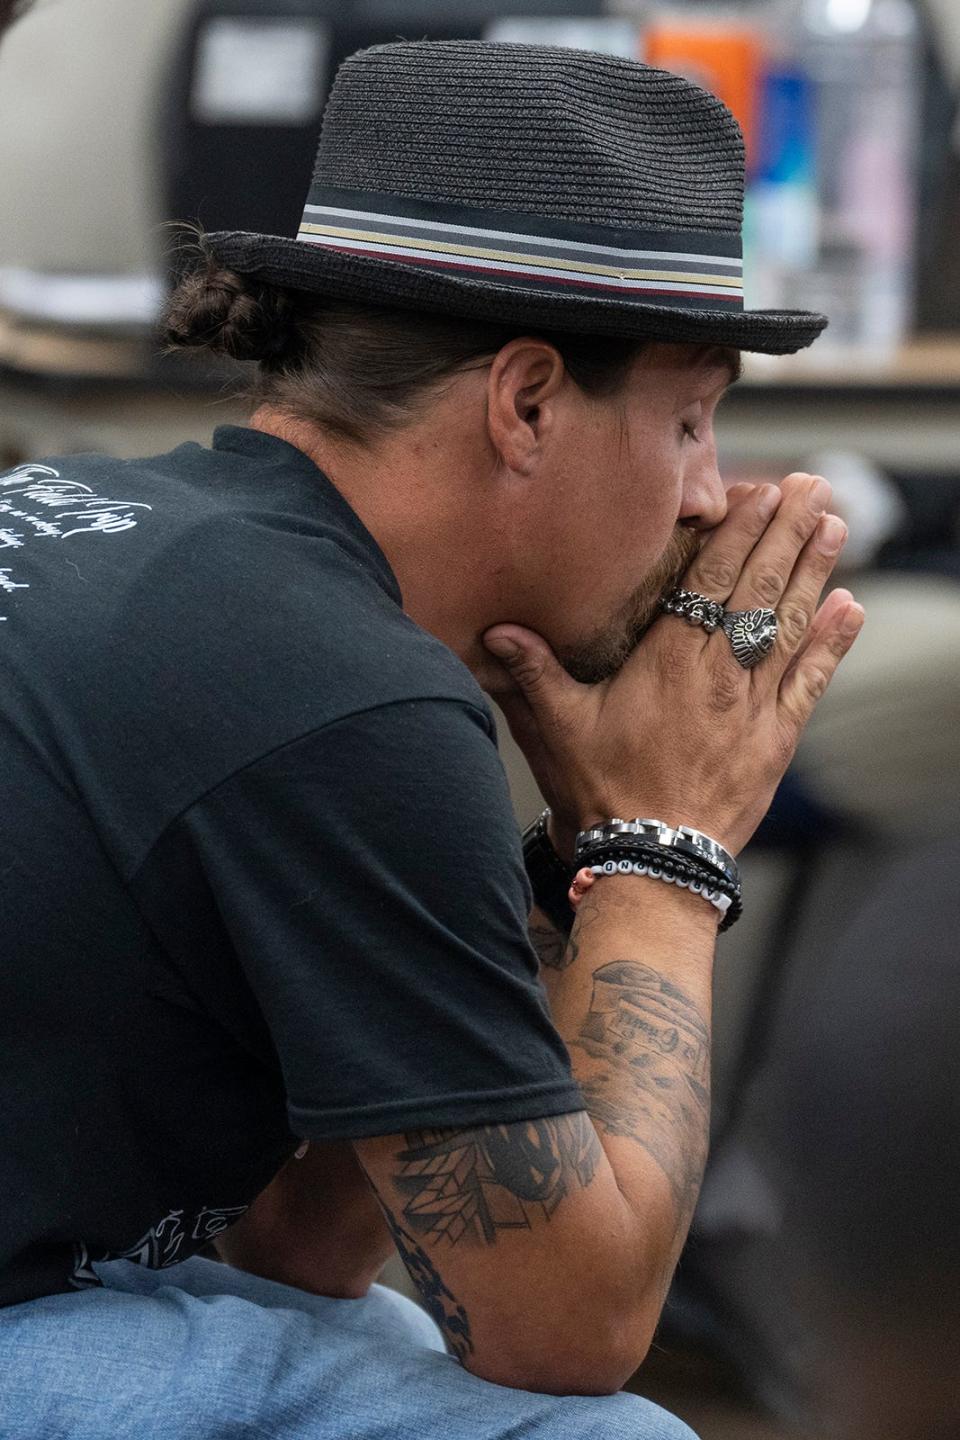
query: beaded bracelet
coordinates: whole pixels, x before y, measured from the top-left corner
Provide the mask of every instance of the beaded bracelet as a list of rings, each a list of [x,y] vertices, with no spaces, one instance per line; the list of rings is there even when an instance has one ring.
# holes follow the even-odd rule
[[[720,932],[729,929],[743,913],[741,890],[716,872],[705,862],[694,861],[664,847],[659,847],[649,842],[619,840],[616,846],[605,845],[588,848],[592,855],[585,851],[581,858],[586,862],[574,878],[568,897],[574,909],[579,902],[577,884],[583,885],[589,873],[594,879],[604,875],[627,874],[646,875],[704,896],[721,915]]]
[[[641,876],[646,875],[702,895],[724,918],[733,905],[732,898],[718,890],[711,889],[708,882],[693,877],[687,878],[660,866],[643,864],[626,860],[616,862],[609,860],[602,864],[590,867],[592,874],[597,877],[616,874],[633,874]]]
[[[603,864],[624,865],[619,874],[651,874],[652,880],[665,880],[667,884],[678,884],[682,889],[691,887],[696,895],[699,891],[715,891],[730,902],[724,909],[730,917],[727,929],[738,920],[743,912],[743,894],[738,886],[718,876],[710,868],[674,851],[648,844],[645,848],[631,847],[627,851],[616,847],[604,847],[602,852],[584,857],[583,863],[599,873],[613,874],[613,870],[603,870]]]
[[[715,888],[732,897],[741,895],[742,891],[739,882],[731,878],[726,871],[699,856],[695,857],[661,845],[649,838],[622,835],[613,840],[596,841],[580,847],[577,857],[578,867],[600,863],[608,859],[636,858],[642,863],[651,861],[658,866],[663,865],[684,875],[687,871],[701,876]]]
[[[616,864],[613,871],[606,870],[604,866],[586,867],[577,872],[571,885],[568,898],[572,909],[576,911],[585,893],[596,880],[609,873],[634,873],[640,875],[648,874],[653,878],[676,884],[681,888],[689,888],[695,893],[700,893],[721,916],[720,931],[728,928],[737,918],[732,909],[733,901],[695,880],[689,881],[664,874],[656,869],[652,870],[639,864],[624,861]]]

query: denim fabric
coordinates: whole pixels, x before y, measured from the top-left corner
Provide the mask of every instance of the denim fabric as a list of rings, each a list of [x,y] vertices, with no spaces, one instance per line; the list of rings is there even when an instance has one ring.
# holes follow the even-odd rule
[[[445,1350],[439,1329],[412,1302],[378,1285],[358,1301],[321,1298],[196,1258],[162,1271],[151,1271],[122,1260],[96,1267],[105,1288],[43,1298],[0,1311],[0,1435],[5,1440],[307,1440],[531,1440],[696,1440],[685,1425],[649,1402],[624,1393],[602,1397],[553,1397],[494,1385],[470,1375]]]

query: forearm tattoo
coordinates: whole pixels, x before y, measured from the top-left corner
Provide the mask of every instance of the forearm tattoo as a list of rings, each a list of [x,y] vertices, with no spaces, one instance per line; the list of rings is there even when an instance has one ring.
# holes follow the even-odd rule
[[[631,1137],[649,1153],[671,1184],[679,1228],[685,1228],[694,1210],[708,1147],[710,1038],[708,1023],[689,995],[650,966],[622,959],[595,970],[589,1011],[573,1044],[601,1064],[595,1072],[578,1078],[588,1109],[598,1126],[611,1135]]]
[[[381,1200],[381,1207],[396,1244],[398,1252],[421,1297],[426,1310],[441,1330],[452,1353],[462,1362],[474,1349],[467,1312],[445,1284],[427,1253],[399,1224],[394,1216]]]
[[[393,1179],[397,1190],[404,1196],[403,1221],[419,1237],[456,1244],[463,1240],[494,1243],[501,1229],[531,1229],[535,1221],[549,1218],[574,1185],[584,1188],[591,1183],[603,1151],[589,1117],[581,1112],[525,1122],[460,1129],[432,1129],[406,1134],[406,1149],[396,1154],[400,1167]]]
[[[565,970],[577,960],[580,950],[580,934],[586,923],[597,914],[596,902],[586,897],[581,903],[570,936],[566,938],[550,924],[530,924],[529,929],[530,940],[539,957],[542,966],[559,971]]]
[[[556,970],[563,970],[576,958],[568,955],[568,943],[566,938],[550,924],[530,924],[528,931],[530,940],[538,956],[542,966]]]

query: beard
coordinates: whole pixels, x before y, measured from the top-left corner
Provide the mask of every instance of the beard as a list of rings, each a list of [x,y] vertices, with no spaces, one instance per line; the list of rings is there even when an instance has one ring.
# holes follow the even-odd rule
[[[620,670],[647,631],[660,614],[659,601],[663,594],[679,584],[701,546],[701,536],[689,528],[678,526],[663,554],[611,620],[585,641],[558,651],[558,659],[572,678],[584,684],[595,684],[610,678]]]

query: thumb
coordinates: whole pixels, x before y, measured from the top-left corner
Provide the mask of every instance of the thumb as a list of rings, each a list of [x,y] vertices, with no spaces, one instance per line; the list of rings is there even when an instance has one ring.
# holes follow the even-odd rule
[[[558,704],[577,697],[582,688],[562,667],[547,642],[536,633],[514,625],[506,626],[497,625],[484,633],[483,644],[503,665],[536,717],[541,717],[546,710],[555,715]]]

